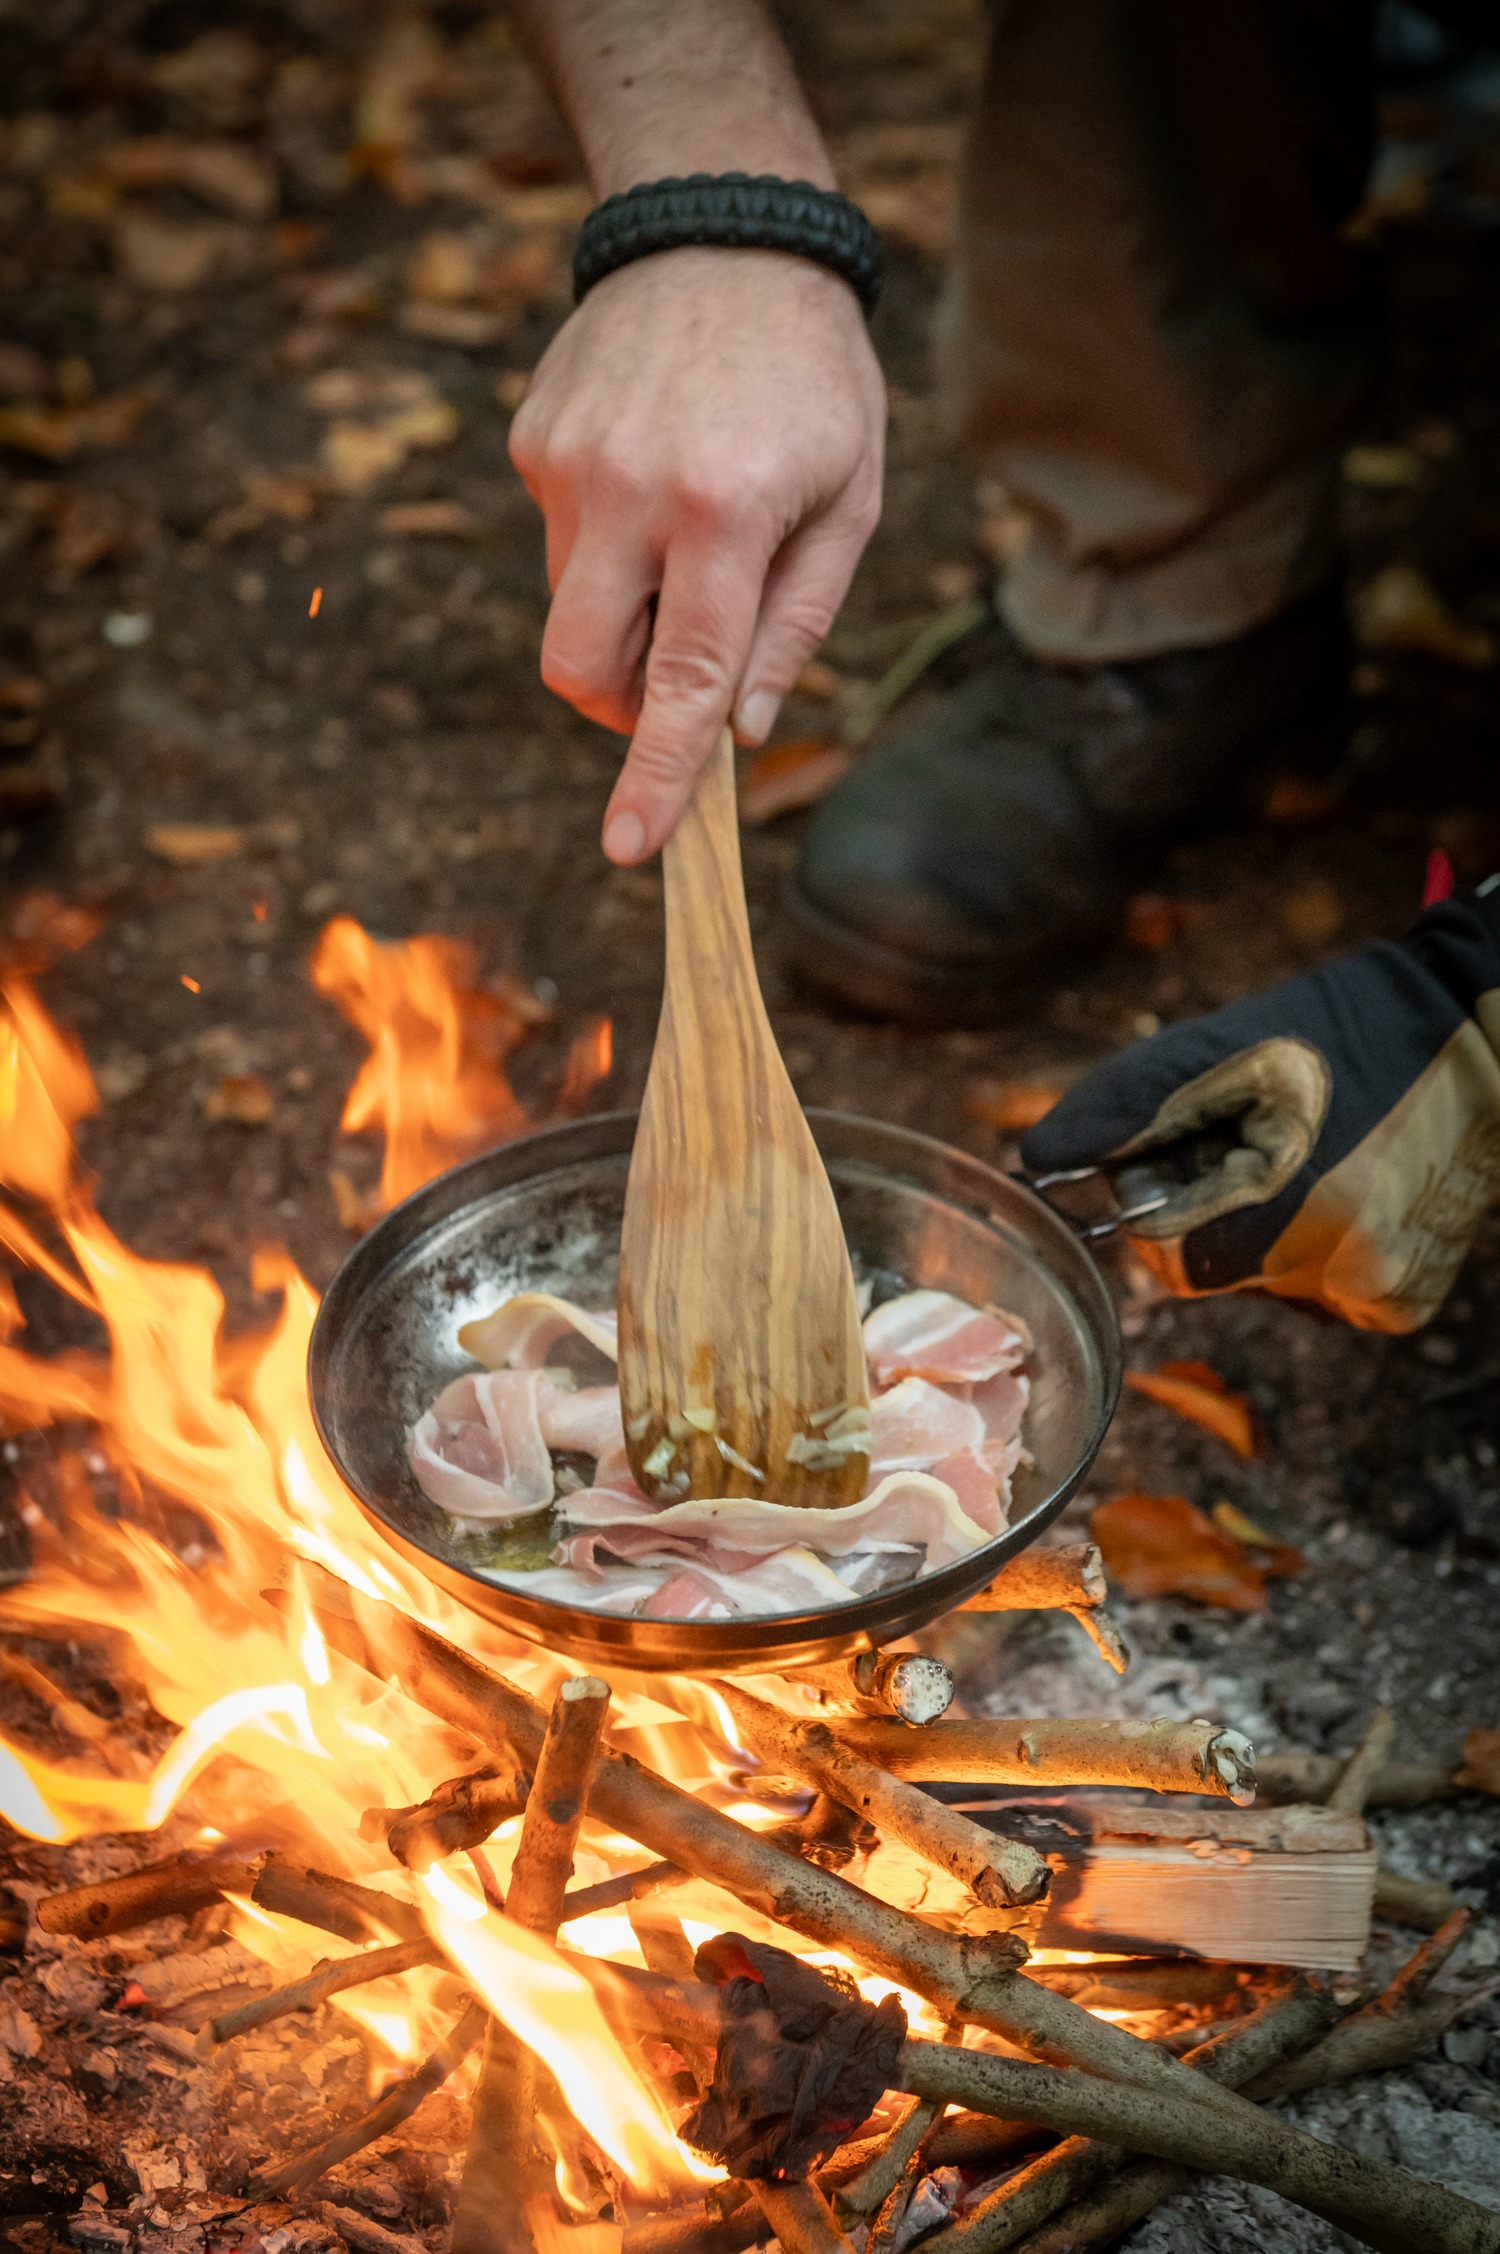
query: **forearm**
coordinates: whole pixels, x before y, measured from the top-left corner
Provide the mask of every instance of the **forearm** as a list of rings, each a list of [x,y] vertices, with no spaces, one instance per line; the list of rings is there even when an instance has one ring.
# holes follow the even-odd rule
[[[836,184],[825,148],[780,37],[758,0],[513,0],[521,31],[580,142],[594,187],[601,198],[647,180],[703,172],[768,173],[830,187]]]

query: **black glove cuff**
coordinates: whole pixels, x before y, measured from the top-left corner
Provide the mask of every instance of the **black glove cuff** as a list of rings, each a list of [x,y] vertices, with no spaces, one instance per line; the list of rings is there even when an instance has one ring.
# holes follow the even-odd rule
[[[770,249],[802,257],[831,269],[852,287],[866,315],[872,314],[880,293],[884,262],[879,236],[861,209],[841,194],[801,182],[733,173],[717,176],[702,174],[637,185],[600,203],[584,220],[575,248],[573,266],[575,304],[603,277],[627,264],[660,251],[691,246]]]

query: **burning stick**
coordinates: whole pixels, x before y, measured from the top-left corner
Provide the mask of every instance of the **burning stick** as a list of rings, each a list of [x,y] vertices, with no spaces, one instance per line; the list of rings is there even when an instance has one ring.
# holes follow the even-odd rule
[[[1341,2151],[1254,2107],[1195,2104],[1166,2092],[930,2043],[908,2042],[902,2052],[902,2085],[916,2094],[970,2104],[1009,2118],[1028,2119],[1176,2163],[1260,2183],[1355,2236],[1380,2254],[1406,2254],[1419,2245],[1426,2254],[1500,2254],[1500,2217],[1445,2189],[1373,2158]],[[1186,2070],[1204,2096],[1215,2087]]]
[[[173,1914],[191,1914],[229,1895],[246,1897],[265,1910],[299,1920],[350,1941],[369,1942],[382,1928],[407,1940],[425,1936],[421,1915],[412,1903],[270,1854],[247,1861],[236,1857],[184,1858],[148,1866],[119,1878],[60,1892],[37,1903],[37,1920],[46,1932],[95,1939]]]
[[[923,1726],[941,1717],[952,1702],[955,1687],[951,1673],[941,1660],[916,1653],[871,1651],[829,1665],[802,1669],[788,1679],[812,1689],[826,1714],[887,1715],[907,1724]]]
[[[470,2004],[431,2057],[415,2072],[393,2086],[367,2116],[279,2168],[260,2175],[250,2189],[252,2199],[271,2199],[299,2193],[324,2172],[401,2125],[429,2095],[445,2082],[481,2040],[488,2024],[488,2013],[481,2004]]]
[[[597,1767],[589,1801],[594,1814],[696,1876],[725,1887],[766,1916],[826,1946],[848,1951],[876,1972],[927,1997],[942,2011],[988,2029],[1040,2057],[1231,2108],[1242,2102],[1198,2077],[1178,2060],[1028,1980],[1015,1969],[1022,1952],[1012,1936],[953,1936],[878,1901],[835,1874],[811,1866],[627,1757],[605,1751]],[[304,1568],[315,1613],[328,1643],[488,1749],[508,1751],[528,1765],[538,1758],[546,1725],[544,1711],[522,1691],[396,1608],[359,1594],[317,1566]],[[1080,1738],[1096,1741],[1098,1730],[1125,1731],[1136,1763],[1150,1782],[1152,1737],[1176,1749],[1175,1777],[1190,1769],[1192,1756],[1211,1767],[1219,1740],[1231,1739],[1249,1755],[1244,1739],[1206,1724],[1074,1725]],[[866,1730],[890,1727],[914,1745],[941,1731],[990,1726],[938,1723],[922,1733],[882,1724],[855,1725]],[[1018,1725],[1038,1733],[1062,1732],[1068,1724]],[[1104,1781],[1120,1781],[1118,1766]]]
[[[490,1767],[442,1783],[425,1801],[400,1809],[368,1809],[360,1821],[361,1838],[384,1837],[395,1859],[412,1869],[424,1869],[447,1855],[482,1845],[504,1821],[524,1810],[530,1781],[513,1767],[504,1772]]]
[[[824,1791],[961,1880],[984,1904],[997,1909],[1039,1900],[1051,1880],[1047,1864],[1031,1847],[997,1836],[849,1751],[825,1724],[800,1722],[723,1680],[715,1688],[749,1747],[771,1767],[806,1777]],[[906,1731],[906,1724],[877,1724],[873,1727]]]
[[[1101,1553],[1096,1543],[1083,1543],[1048,1549],[1029,1548],[1010,1561],[992,1581],[958,1608],[966,1612],[1058,1609],[1067,1611],[1079,1622],[1111,1667],[1124,1673],[1130,1656],[1119,1629],[1106,1610],[1107,1587]]]
[[[823,2191],[814,2181],[779,2183],[756,2183],[755,2197],[785,2254],[852,2254],[850,2243],[838,2223]]]
[[[1255,1750],[1241,1732],[1206,1721],[1000,1720],[941,1721],[918,1733],[881,1721],[851,1722],[840,1734],[846,1749],[908,1780],[1078,1786],[1128,1785],[1157,1791],[1217,1794],[1245,1807],[1255,1799]]]
[[[488,2254],[501,2247],[529,2248],[533,2243],[529,2212],[551,2202],[552,2161],[536,2141],[537,2098],[544,2071],[512,2031],[493,2020],[488,2030],[468,2152],[454,2216],[450,2254]],[[599,1678],[585,1676],[566,1679],[555,1698],[537,1760],[510,1881],[506,1915],[523,1927],[551,1941],[562,1918],[566,1885],[608,1713],[610,1690]]]
[[[198,2049],[205,2052],[270,2021],[295,2012],[316,2010],[332,1995],[379,1978],[404,1972],[418,1965],[443,1961],[441,1951],[429,1940],[413,1940],[371,1950],[351,1958],[324,1961],[303,1978],[273,1990],[208,2022],[198,2035]]]

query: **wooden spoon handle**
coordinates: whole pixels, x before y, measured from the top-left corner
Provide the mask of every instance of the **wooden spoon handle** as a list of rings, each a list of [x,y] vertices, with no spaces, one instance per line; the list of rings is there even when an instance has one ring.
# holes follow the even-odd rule
[[[726,726],[702,770],[693,799],[663,851],[667,963],[666,994],[673,998],[692,992],[700,1003],[717,1004],[712,1021],[700,1029],[708,1042],[723,1038],[738,1020],[758,1036],[769,1023],[755,970],[742,872],[732,732]]]

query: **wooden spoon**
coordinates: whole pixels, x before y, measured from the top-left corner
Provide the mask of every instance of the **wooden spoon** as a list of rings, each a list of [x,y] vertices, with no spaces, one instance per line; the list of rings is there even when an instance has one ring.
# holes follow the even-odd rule
[[[620,1388],[630,1466],[643,1490],[664,1502],[727,1495],[763,1497],[779,1504],[835,1508],[859,1498],[867,1481],[869,1437],[868,1379],[851,1265],[831,1187],[775,1042],[757,980],[743,888],[731,736],[727,728],[701,775],[694,799],[664,851],[667,961],[663,1007],[628,1178],[618,1287]]]

